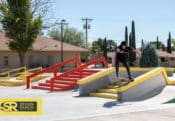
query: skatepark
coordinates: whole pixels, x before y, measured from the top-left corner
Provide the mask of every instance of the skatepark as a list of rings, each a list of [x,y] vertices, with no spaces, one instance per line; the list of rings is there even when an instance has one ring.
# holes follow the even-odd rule
[[[166,110],[174,108],[175,106],[174,104],[163,104],[166,102],[174,98],[175,86],[175,76],[173,68],[165,68],[161,67],[157,68],[131,68],[132,74],[134,77],[135,81],[127,84],[127,75],[124,68],[120,68],[120,74],[122,78],[118,79],[115,78],[115,68],[109,67],[103,57],[94,60],[90,61],[85,64],[81,64],[77,58],[70,59],[62,63],[53,66],[46,69],[40,69],[35,72],[26,75],[26,84],[19,86],[14,85],[6,86],[2,85],[0,90],[1,94],[1,98],[41,98],[43,101],[43,112],[41,116],[1,116],[0,120],[19,121],[19,120],[32,121],[44,121],[75,120],[87,118],[91,118],[95,117],[99,120],[100,117],[112,115],[116,116],[131,113],[137,113],[147,111],[162,110]],[[53,71],[53,73],[47,73],[51,70],[55,70],[59,67],[73,61],[77,63],[77,68],[72,69],[67,71],[63,73],[57,73]],[[102,62],[104,66],[103,68],[92,68],[88,67],[100,62]],[[11,80],[19,81],[19,77],[14,77]],[[33,82],[29,78],[33,77],[37,80]]]

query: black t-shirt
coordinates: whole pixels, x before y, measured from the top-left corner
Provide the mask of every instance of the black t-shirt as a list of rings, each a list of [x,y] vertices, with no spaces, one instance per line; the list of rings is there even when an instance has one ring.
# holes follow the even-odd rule
[[[117,52],[117,50],[116,51],[116,59],[117,59],[121,62],[126,62],[128,60],[129,54],[129,53],[133,51],[133,49],[129,47],[124,48],[126,49],[122,48],[121,44],[120,46],[116,49],[120,49],[118,50],[124,52],[124,53]]]

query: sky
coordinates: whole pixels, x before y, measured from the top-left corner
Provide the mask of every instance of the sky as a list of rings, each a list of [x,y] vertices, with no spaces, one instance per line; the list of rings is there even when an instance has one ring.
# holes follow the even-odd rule
[[[88,32],[88,41],[92,42],[98,38],[103,38],[107,37],[107,39],[111,39],[117,41],[119,44],[124,38],[124,32],[125,26],[128,26],[128,31],[131,32],[131,21],[133,20],[135,21],[136,39],[137,47],[139,47],[142,39],[147,42],[151,41],[155,41],[158,35],[160,41],[166,43],[168,36],[168,32],[171,32],[171,36],[175,38],[175,0],[53,0],[52,12],[53,10],[53,17],[59,20],[65,19],[68,23],[68,26],[76,28],[80,31],[84,32],[83,27],[84,22],[80,19],[87,17],[93,19],[90,23],[91,28]]]

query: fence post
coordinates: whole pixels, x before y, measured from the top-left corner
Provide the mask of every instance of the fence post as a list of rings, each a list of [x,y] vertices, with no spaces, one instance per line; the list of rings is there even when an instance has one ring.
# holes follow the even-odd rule
[[[58,76],[57,75],[57,68],[54,68],[54,77]]]
[[[54,80],[55,79],[51,78],[50,91],[51,92],[55,91],[54,90]]]
[[[80,78],[83,78],[82,69],[80,69]]]
[[[77,67],[81,66],[81,62],[78,56],[76,57],[77,63]]]
[[[29,89],[30,87],[30,78],[28,76],[26,79],[27,83],[26,81],[26,89]]]
[[[104,67],[107,68],[108,68],[108,63],[104,57],[102,57],[102,62],[104,63]]]
[[[23,76],[22,79],[25,80],[27,76],[27,72],[28,74],[26,67],[24,67],[24,71],[22,75]]]

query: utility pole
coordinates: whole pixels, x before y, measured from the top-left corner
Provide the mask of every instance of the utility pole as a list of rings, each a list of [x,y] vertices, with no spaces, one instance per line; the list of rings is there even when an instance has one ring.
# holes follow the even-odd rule
[[[64,25],[68,25],[68,22],[67,24],[65,19],[62,19],[60,23],[56,23],[59,25],[61,25],[61,62],[65,61],[63,59],[63,50],[64,36]],[[61,68],[61,72],[63,72],[63,65]]]
[[[81,20],[85,22],[83,25],[83,29],[85,29],[86,37],[86,48],[88,44],[88,28],[89,30],[91,26],[90,26],[89,22],[93,20],[94,19],[86,18],[88,17],[81,19]]]

